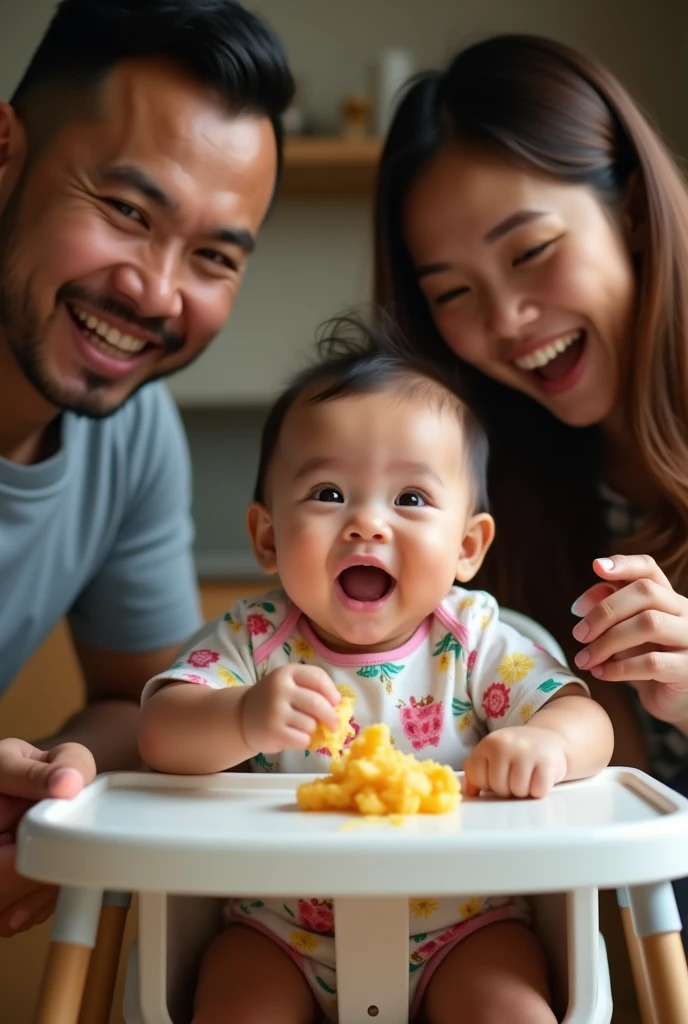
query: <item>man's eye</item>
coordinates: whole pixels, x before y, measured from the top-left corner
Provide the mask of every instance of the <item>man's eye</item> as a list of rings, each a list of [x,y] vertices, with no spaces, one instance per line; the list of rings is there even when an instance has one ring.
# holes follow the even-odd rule
[[[237,270],[237,266],[236,262],[224,253],[216,250],[206,248],[198,250],[198,254],[204,259],[213,264],[219,267],[231,270]]]
[[[416,491],[404,491],[396,499],[395,504],[399,506],[410,507],[424,507],[427,503],[423,495]]]
[[[322,502],[335,503],[343,503],[344,499],[343,494],[337,488],[330,486],[323,486],[312,492],[311,497],[314,500]]]
[[[123,216],[127,218],[141,223],[145,223],[143,218],[138,210],[130,204],[120,200],[112,198],[109,198],[105,201],[113,208]]]

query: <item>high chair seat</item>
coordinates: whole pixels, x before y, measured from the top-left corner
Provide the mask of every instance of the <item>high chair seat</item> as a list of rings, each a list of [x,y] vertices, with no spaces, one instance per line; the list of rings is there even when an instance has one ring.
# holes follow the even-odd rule
[[[61,886],[36,1024],[98,1024],[105,1021],[114,972],[103,971],[99,948],[94,956],[103,985],[89,983],[79,1017],[90,951],[94,945],[104,894],[106,911],[126,893],[139,893],[138,957],[130,964],[126,1009],[128,1024],[189,1024],[190,1000],[200,953],[220,924],[220,908],[226,895],[334,897],[335,903],[339,1024],[398,1024],[408,1018],[408,898],[419,894],[443,896],[461,893],[532,896],[536,928],[546,946],[565,1024],[609,1024],[612,1010],[606,957],[598,926],[598,888],[621,888],[632,914],[635,934],[639,936],[653,1005],[642,1024],[685,1024],[688,1019],[688,973],[680,941],[680,924],[670,880],[688,875],[688,801],[640,771],[611,767],[592,779],[560,785],[545,799],[517,801],[485,796],[464,801],[454,814],[408,818],[402,826],[339,814],[307,814],[296,809],[295,788],[305,776],[232,774],[198,777],[119,772],[100,776],[73,801],[46,800],[29,810],[19,829],[18,870],[26,876]],[[564,659],[549,634],[526,619],[513,624]]]

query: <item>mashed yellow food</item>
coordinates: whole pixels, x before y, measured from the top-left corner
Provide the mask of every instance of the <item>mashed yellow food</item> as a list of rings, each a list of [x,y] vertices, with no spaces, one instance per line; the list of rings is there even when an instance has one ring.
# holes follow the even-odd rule
[[[349,738],[355,735],[355,731],[350,723],[354,710],[354,698],[345,692],[335,710],[338,716],[339,722],[337,730],[333,731],[321,723],[317,725],[311,737],[309,745],[310,750],[328,749],[332,757],[338,756]]]
[[[297,787],[297,800],[301,809],[311,811],[356,811],[364,815],[417,814],[422,813],[439,814],[449,812],[457,807],[461,797],[458,779],[452,769],[429,760],[419,761],[411,754],[404,754],[393,747],[388,726],[379,724],[366,728],[339,757],[332,758],[330,776],[316,778]]]

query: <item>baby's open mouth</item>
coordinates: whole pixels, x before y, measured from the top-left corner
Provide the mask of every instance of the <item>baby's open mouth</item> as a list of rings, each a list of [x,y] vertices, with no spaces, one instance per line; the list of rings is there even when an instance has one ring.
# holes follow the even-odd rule
[[[376,566],[364,565],[354,565],[344,570],[337,578],[341,589],[348,598],[361,602],[374,602],[380,600],[388,594],[395,585],[395,581],[391,575],[384,570]]]

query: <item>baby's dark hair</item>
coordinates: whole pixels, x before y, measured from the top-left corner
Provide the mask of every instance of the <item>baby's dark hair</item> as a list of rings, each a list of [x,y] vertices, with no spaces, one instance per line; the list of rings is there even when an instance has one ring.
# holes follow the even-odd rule
[[[482,424],[466,402],[456,364],[441,367],[428,363],[413,352],[388,319],[381,314],[371,323],[356,315],[342,316],[329,321],[320,329],[316,347],[319,359],[295,375],[269,411],[262,431],[259,466],[253,499],[266,504],[266,481],[286,416],[296,401],[303,398],[310,403],[320,403],[348,396],[367,394],[392,389],[407,395],[421,395],[441,409],[448,407],[456,412],[464,432],[466,460],[472,483],[475,511],[488,511],[487,476],[489,449],[487,436]]]

